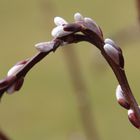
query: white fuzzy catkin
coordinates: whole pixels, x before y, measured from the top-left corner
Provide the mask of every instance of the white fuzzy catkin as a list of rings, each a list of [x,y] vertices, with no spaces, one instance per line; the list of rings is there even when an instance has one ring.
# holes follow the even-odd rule
[[[118,50],[116,48],[109,44],[105,44],[104,47],[104,49],[108,56],[118,65],[120,64],[118,63],[120,63]]]
[[[64,27],[62,26],[58,26],[56,27],[52,30],[51,35],[56,38],[58,37],[62,37],[70,34],[73,32],[65,31],[64,32]]]
[[[75,13],[74,15],[74,19],[76,22],[80,21],[84,21],[84,20],[83,16],[79,13]]]
[[[38,51],[43,52],[47,52],[53,49],[54,45],[54,43],[52,42],[40,42],[42,43],[37,43],[35,46]]]
[[[104,44],[116,45],[114,41],[109,38],[106,38],[104,42],[106,43]]]
[[[15,76],[18,71],[22,68],[24,64],[19,64],[15,65],[8,71],[7,76]],[[6,92],[11,94],[12,93],[16,92],[15,91],[15,89],[16,83],[12,83],[14,84],[12,85],[8,88]]]
[[[7,76],[14,76],[17,72],[18,71],[23,67],[23,64],[19,65],[21,64],[13,66],[9,71],[8,70]]]
[[[61,25],[68,24],[68,22],[62,18],[60,17],[55,17],[54,20],[55,25],[60,26]]]
[[[122,99],[126,100],[125,99],[125,97],[124,97],[122,89],[120,85],[118,85],[116,89],[116,96],[117,100]]]

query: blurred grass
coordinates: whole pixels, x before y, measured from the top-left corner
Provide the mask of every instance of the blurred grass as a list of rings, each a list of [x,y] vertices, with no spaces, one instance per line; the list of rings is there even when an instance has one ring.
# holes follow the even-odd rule
[[[35,67],[26,78],[25,83],[21,91],[11,96],[5,95],[0,106],[0,127],[14,140],[38,140],[36,139],[45,140],[68,140],[71,135],[75,134],[83,136],[84,134],[80,118],[69,75],[64,60],[63,52],[61,47],[55,54],[51,54]],[[73,21],[73,14],[78,11],[82,13],[85,16],[89,16],[96,20],[99,25],[101,25],[106,37],[108,37],[112,34],[125,27],[137,22],[136,16],[136,12],[133,1],[128,0],[120,1],[122,0],[114,1],[110,0],[80,1],[74,1],[74,2],[63,0],[59,1],[55,0],[48,1],[38,0],[33,1],[21,0],[4,1],[0,0],[0,40],[1,45],[0,62],[1,78],[3,78],[10,67],[18,61],[31,56],[35,53],[34,44],[43,41],[47,41],[51,39],[50,31],[54,27],[53,20],[53,16],[61,16],[69,21]],[[90,52],[96,50],[86,43],[79,43],[75,48],[80,58],[83,69],[82,71],[85,76],[85,80],[89,86],[90,96],[95,117],[98,131],[102,140],[112,140],[124,139],[131,140],[133,139],[138,140],[140,135],[138,131],[127,121],[127,112],[120,107],[116,102],[114,94],[117,82],[110,69],[107,66],[104,73],[99,73],[95,70],[90,71],[91,57],[92,53]],[[135,95],[140,103],[139,86],[139,76],[140,66],[138,62],[140,48],[138,43],[132,43],[130,46],[128,43],[124,50],[124,54],[126,62],[126,69],[128,77]],[[51,6],[54,10],[49,13],[47,10],[51,10]]]

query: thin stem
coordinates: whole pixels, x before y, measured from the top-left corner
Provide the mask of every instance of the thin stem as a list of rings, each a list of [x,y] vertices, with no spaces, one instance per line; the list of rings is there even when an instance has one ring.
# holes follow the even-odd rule
[[[103,50],[102,53],[102,54],[107,61],[108,63],[111,67],[114,73],[115,74],[118,81],[121,86],[123,91],[124,91],[124,94],[126,98],[129,103],[132,110],[134,110],[134,111],[139,122],[140,125],[140,110],[137,102],[133,94],[132,93],[132,92],[127,79],[126,76],[124,69],[122,69],[115,64],[114,63],[106,54]]]
[[[0,81],[0,97],[2,97],[2,96],[7,89],[20,78],[23,77],[27,76],[26,75],[29,71],[30,70],[31,70],[34,65],[35,65],[51,52],[55,52],[57,48],[61,45],[62,41],[62,40],[64,41],[68,41],[70,45],[72,43],[77,43],[83,41],[87,41],[89,40],[88,37],[87,37],[83,35],[78,35],[78,34],[76,35],[74,34],[69,37],[69,36],[63,37],[63,39],[56,39],[52,40],[55,42],[54,46],[50,51],[46,52],[40,52],[36,54],[31,58],[30,57],[25,65],[24,63],[24,66],[18,71],[17,72],[13,78],[12,76],[12,80],[7,80],[7,77],[4,79]]]
[[[62,41],[58,39],[56,39],[55,42],[53,49],[49,50],[51,51],[45,52],[40,52],[36,54],[36,55],[29,59],[29,61],[23,66],[21,70],[17,72],[16,77],[19,78],[26,75],[31,68],[40,61],[51,52],[57,51],[55,50],[60,46]],[[77,43],[82,41],[86,41],[89,39],[85,36],[81,35],[73,35],[73,37],[71,39],[72,43]],[[64,41],[67,40],[67,36],[66,38],[64,37],[63,39]]]
[[[138,16],[139,23],[140,25],[140,0],[136,0],[136,4]]]
[[[122,69],[112,66],[111,67],[115,74],[117,79],[118,79],[119,84],[121,85],[122,89],[124,92],[124,94],[126,98],[129,103],[132,110],[134,110],[134,111],[139,122],[140,125],[140,111],[137,103],[135,97],[134,99],[134,95],[133,95],[130,87],[128,83],[128,81],[126,77],[125,71]]]
[[[138,106],[138,104],[133,94],[132,93],[132,92],[127,79],[126,76],[124,69],[121,68],[113,62],[105,52],[103,48],[104,44],[102,41],[101,46],[97,47],[100,49],[103,56],[106,60],[112,69],[114,73],[115,74],[118,81],[121,86],[123,91],[124,91],[125,96],[130,105],[131,109],[134,110],[136,116],[138,120],[139,126],[140,124],[140,110]],[[90,43],[94,45],[95,44],[93,40],[91,38]]]
[[[0,140],[10,140],[8,136],[1,131],[0,132]]]
[[[51,52],[56,50],[60,45],[61,44],[59,40],[55,43],[54,49],[51,50],[47,52],[40,52],[38,53],[29,60],[17,74],[16,77],[18,78],[22,76],[25,76],[30,69],[36,64],[40,61]]]

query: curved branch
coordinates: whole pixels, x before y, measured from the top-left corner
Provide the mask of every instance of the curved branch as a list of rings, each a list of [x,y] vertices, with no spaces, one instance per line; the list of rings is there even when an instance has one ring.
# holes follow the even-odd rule
[[[13,72],[10,71],[10,76],[7,76],[4,80],[0,81],[0,95],[2,96],[5,91],[12,87],[12,91],[16,91],[20,89],[22,85],[23,81],[24,78],[30,69],[41,60],[51,52],[55,52],[55,51],[59,46],[63,46],[67,44],[76,43],[83,41],[86,41],[96,46],[101,52],[101,53],[108,63],[112,69],[122,89],[124,98],[123,100],[129,104],[128,110],[132,110],[134,112],[133,116],[134,116],[131,120],[132,123],[139,128],[140,128],[140,110],[136,101],[136,100],[133,95],[129,85],[127,79],[124,69],[124,60],[121,48],[118,47],[112,40],[108,39],[104,40],[102,32],[99,26],[92,19],[88,18],[84,18],[83,18],[79,13],[75,14],[75,23],[68,24],[64,19],[60,18],[55,19],[55,23],[57,27],[53,29],[52,34],[55,38],[51,41],[44,44],[40,44],[36,45],[37,49],[41,51],[37,54],[25,62],[21,62],[19,67],[15,65],[18,70],[17,70]]]

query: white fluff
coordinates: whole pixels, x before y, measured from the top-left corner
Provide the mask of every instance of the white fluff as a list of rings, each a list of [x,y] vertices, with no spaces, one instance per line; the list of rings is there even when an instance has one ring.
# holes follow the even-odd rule
[[[84,20],[83,16],[79,13],[75,13],[74,16],[74,20],[77,21],[84,21]]]
[[[109,38],[106,38],[104,42],[106,43],[104,44],[115,44],[115,42]]]
[[[24,66],[22,65],[16,65],[14,66],[8,71],[7,76],[14,76],[17,72],[18,71]]]
[[[104,49],[107,54],[115,63],[119,65],[119,57],[118,50],[116,48],[109,44],[105,44],[104,47]]]
[[[61,25],[68,24],[68,22],[62,18],[60,17],[55,17],[54,20],[55,25],[60,26]]]
[[[113,46],[109,44],[105,44],[104,46],[104,50],[108,53],[107,54],[111,53],[116,54],[118,53],[117,49],[113,47]]]
[[[120,85],[118,85],[116,89],[116,96],[117,100],[122,99],[126,100],[125,99],[125,97],[124,97],[122,89]]]
[[[51,35],[56,38],[59,37],[65,36],[71,34],[73,32],[64,31],[63,27],[64,28],[63,26],[58,26],[56,27],[52,30]]]
[[[135,112],[131,109],[129,109],[128,112],[128,117],[131,113],[132,114]]]
[[[53,49],[54,45],[54,43],[52,42],[40,42],[42,43],[38,43],[35,45],[36,49],[40,51],[41,52],[47,52]]]
[[[105,39],[104,43],[107,44],[109,44],[113,46],[117,47],[116,43],[112,40],[108,38],[106,39]],[[118,49],[119,49],[119,48],[118,47]]]

